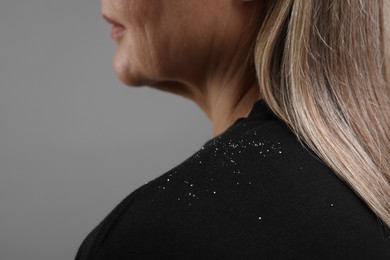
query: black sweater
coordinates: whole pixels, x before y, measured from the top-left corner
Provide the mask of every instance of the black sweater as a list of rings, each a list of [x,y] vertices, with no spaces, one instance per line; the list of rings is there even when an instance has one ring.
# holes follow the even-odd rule
[[[308,149],[300,143],[292,131],[271,112],[264,101],[259,100],[254,105],[248,117],[239,119],[220,135],[209,140],[191,156],[179,165],[132,192],[86,237],[77,254],[76,260],[166,259],[385,259],[390,260],[390,234],[361,199]]]

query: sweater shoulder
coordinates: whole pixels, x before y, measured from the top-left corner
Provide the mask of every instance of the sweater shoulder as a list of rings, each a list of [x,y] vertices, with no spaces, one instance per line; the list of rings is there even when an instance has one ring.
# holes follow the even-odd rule
[[[248,258],[260,254],[273,256],[277,259],[278,254],[299,256],[304,251],[306,255],[316,255],[320,252],[330,258],[340,256],[377,256],[378,260],[382,254],[390,255],[389,242],[385,243],[385,237],[375,216],[346,184],[339,179],[333,172],[300,143],[293,133],[278,120],[268,120],[260,123],[245,118],[219,136],[208,141],[197,151],[182,163],[136,190],[131,203],[126,206],[117,217],[105,239],[99,254],[107,258],[114,249],[130,254],[124,249],[130,244],[139,255],[154,256],[149,254],[166,254],[171,257],[175,254],[183,256],[191,254],[201,257],[211,257],[216,255],[224,257],[243,257],[242,252],[246,252]],[[375,245],[377,251],[367,251],[367,245]],[[147,245],[151,244],[155,247],[151,252]]]

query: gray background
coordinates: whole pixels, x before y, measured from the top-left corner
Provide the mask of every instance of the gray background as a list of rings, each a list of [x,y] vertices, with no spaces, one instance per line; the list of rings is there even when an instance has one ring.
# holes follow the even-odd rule
[[[96,225],[126,196],[135,189],[172,168],[193,154],[206,141],[211,137],[211,124],[201,110],[192,102],[181,97],[146,87],[132,88],[124,85],[117,78],[112,65],[112,60],[116,45],[110,37],[110,27],[101,17],[100,1],[60,0],[0,0],[0,259],[73,259],[80,244],[89,231]]]

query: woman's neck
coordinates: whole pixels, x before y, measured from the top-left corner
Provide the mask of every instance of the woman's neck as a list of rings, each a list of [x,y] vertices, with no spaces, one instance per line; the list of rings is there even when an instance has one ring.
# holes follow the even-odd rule
[[[211,121],[213,130],[213,136],[216,136],[222,133],[229,127],[239,118],[248,116],[253,105],[256,101],[260,99],[259,88],[257,84],[254,84],[248,87],[242,86],[242,85],[232,89],[224,88],[215,90],[205,97],[206,99],[205,105],[201,107]]]
[[[211,121],[213,130],[213,136],[217,136],[223,132],[235,122],[238,118],[247,117],[255,102],[261,98],[259,86],[257,82],[256,76],[250,73],[251,70],[246,69],[242,66],[235,69],[231,68],[223,73],[212,73],[212,77],[193,88],[197,90],[191,97],[191,98],[204,112]],[[227,71],[232,71],[235,73],[227,73]]]

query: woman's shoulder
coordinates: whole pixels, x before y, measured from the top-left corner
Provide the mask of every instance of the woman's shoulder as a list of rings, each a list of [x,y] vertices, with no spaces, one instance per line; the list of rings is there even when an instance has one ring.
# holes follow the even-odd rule
[[[190,255],[197,256],[202,258],[216,256],[227,258],[252,257],[263,255],[278,259],[278,255],[283,256],[318,256],[319,251],[325,258],[350,257],[373,257],[380,260],[383,255],[390,256],[390,242],[385,242],[386,235],[382,230],[374,215],[353,192],[326,166],[301,144],[291,131],[279,121],[271,118],[261,121],[252,116],[238,121],[221,135],[209,140],[197,151],[179,165],[136,190],[117,207],[106,219],[104,240],[101,244],[100,254],[105,257],[118,257],[111,252],[120,251],[129,258],[133,252],[145,256],[157,256],[163,252],[168,258],[172,253],[182,257]]]

